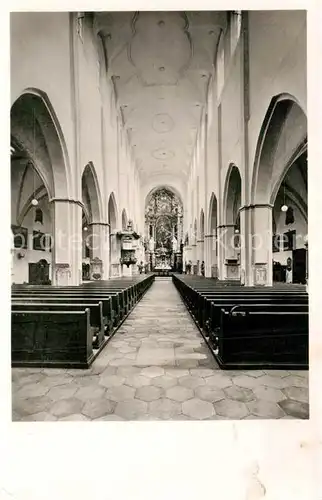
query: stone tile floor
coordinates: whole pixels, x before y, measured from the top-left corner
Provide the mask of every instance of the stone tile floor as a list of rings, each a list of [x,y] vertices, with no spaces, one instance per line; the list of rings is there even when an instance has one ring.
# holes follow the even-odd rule
[[[191,318],[171,280],[157,280],[117,332],[89,370],[18,368],[12,370],[13,409],[12,414],[13,421],[33,421],[176,420],[305,419],[309,418],[308,371],[269,371],[265,370],[243,371],[221,371]]]

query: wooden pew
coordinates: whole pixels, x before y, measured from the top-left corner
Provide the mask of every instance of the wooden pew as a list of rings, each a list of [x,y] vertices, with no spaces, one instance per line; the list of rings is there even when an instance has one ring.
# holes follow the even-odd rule
[[[61,297],[66,298],[78,298],[85,299],[89,298],[103,301],[107,300],[111,300],[114,322],[115,327],[126,313],[125,302],[124,296],[118,292],[82,291],[84,290],[66,290],[62,289],[58,290],[51,290],[50,288],[43,290],[34,290],[29,292],[28,290],[20,291],[19,292],[15,291],[12,294],[12,298],[23,297],[34,298],[38,297],[43,298],[57,298]]]
[[[83,296],[65,295],[64,294],[55,296],[49,295],[44,295],[43,294],[30,296],[26,295],[16,295],[12,297],[12,303],[19,301],[27,302],[33,304],[40,304],[44,302],[48,303],[57,304],[65,304],[63,303],[77,304],[81,303],[84,304],[88,303],[91,304],[95,304],[100,301],[102,304],[104,327],[109,335],[113,330],[113,329],[118,323],[118,316],[115,315],[112,305],[112,297],[92,297],[88,296],[82,297]]]
[[[92,332],[90,324],[90,310],[86,309],[82,311],[16,311],[12,312],[12,366],[49,366],[77,368],[88,368],[93,361],[94,357],[92,346]]]
[[[220,366],[226,369],[239,368],[271,368],[294,369],[308,369],[308,311],[303,311],[286,310],[282,307],[280,311],[276,310],[268,310],[267,305],[254,311],[247,308],[234,309],[230,311],[222,310],[221,315],[220,327],[217,332],[218,336],[216,354],[216,358]]]
[[[269,367],[293,366],[300,368],[307,368],[308,322],[308,296],[304,287],[293,289],[245,287],[234,287],[229,288],[217,287],[211,282],[209,286],[200,280],[181,279],[174,275],[173,281],[206,340],[213,351],[217,360],[222,368],[229,367],[244,368],[247,364],[248,368],[265,364]],[[253,349],[253,355],[248,357],[241,347],[243,340],[234,344],[236,337],[230,334],[228,323],[238,313],[238,324],[243,325],[240,338],[247,338],[248,349]],[[278,318],[283,318],[278,333],[276,347],[278,351],[285,349],[284,356],[280,351],[274,358],[273,339],[267,332],[268,325],[274,326]],[[254,345],[252,348],[252,330],[247,334],[247,329],[253,326],[254,333]],[[299,318],[299,330],[296,320],[287,321],[290,317]],[[252,317],[248,325],[246,318]],[[223,324],[222,315],[227,322]],[[234,352],[233,360],[229,357]],[[283,340],[283,335],[289,338]],[[262,327],[262,341],[260,333]],[[290,334],[290,324],[292,333]]]
[[[31,364],[39,366],[64,366],[87,367],[109,339],[105,336],[114,334],[120,322],[153,283],[155,275],[149,275],[142,278],[115,282],[93,283],[85,284],[78,287],[63,287],[31,285],[12,285],[12,347],[13,351],[12,364],[16,366],[27,366]],[[93,333],[97,333],[90,354],[84,362],[84,355],[77,363],[74,359],[70,359],[60,332],[55,341],[54,337],[56,329],[55,323],[63,324],[62,329],[69,328],[70,321],[75,318],[79,321],[78,317],[73,315],[86,311],[88,316],[88,330],[86,340],[93,342]],[[41,338],[41,331],[36,326],[38,319],[44,329],[45,338]],[[34,354],[30,354],[29,349],[34,341],[38,343],[34,350]],[[84,342],[84,332],[78,337],[77,342]],[[58,354],[60,341],[62,345],[62,355]],[[48,351],[47,340],[51,342],[51,346]],[[49,337],[45,337],[47,329]],[[54,324],[49,327],[51,320]],[[21,337],[20,331],[25,332]],[[72,326],[70,332],[74,331]],[[67,319],[69,314],[71,319]]]
[[[195,303],[193,306],[193,313],[201,327],[204,327],[210,317],[211,311],[211,305],[219,306],[223,304],[231,302],[235,305],[242,304],[250,304],[254,303],[261,304],[305,304],[308,308],[308,299],[307,295],[299,296],[301,295],[292,295],[276,293],[271,293],[269,292],[265,293],[243,292],[245,291],[233,294],[225,294],[203,293],[199,293]]]
[[[253,301],[245,302],[239,301],[239,305],[236,300],[234,301],[225,301],[217,303],[211,303],[210,316],[204,329],[204,333],[207,337],[214,338],[219,327],[220,327],[221,315],[221,311],[224,310],[227,312],[234,311],[236,307],[239,308],[243,307],[245,311],[278,311],[283,312],[281,311],[295,312],[299,311],[308,312],[308,305],[304,303],[295,304],[289,303],[278,303],[266,301],[259,302]]]
[[[99,348],[104,343],[105,337],[105,327],[103,313],[102,302],[92,303],[87,302],[81,303],[75,303],[65,302],[61,303],[53,302],[34,301],[30,302],[14,301],[11,306],[12,312],[19,311],[29,312],[34,310],[41,311],[85,311],[85,309],[89,309],[90,313],[90,324],[92,329],[93,343],[93,348]]]

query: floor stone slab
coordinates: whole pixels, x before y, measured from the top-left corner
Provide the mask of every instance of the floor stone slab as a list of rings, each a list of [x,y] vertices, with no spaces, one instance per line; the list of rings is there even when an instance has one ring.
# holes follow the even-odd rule
[[[74,398],[70,398],[70,399],[61,400],[54,403],[53,405],[50,409],[50,413],[55,416],[61,418],[69,415],[76,414],[80,414],[84,405],[84,402],[83,402],[78,399]]]
[[[256,397],[254,393],[251,389],[244,388],[233,385],[223,390],[227,398],[238,401],[245,402],[251,401],[255,399],[256,399]]]
[[[135,388],[123,385],[125,386],[115,387],[108,389],[106,393],[106,397],[111,400],[117,402],[121,402],[133,399],[135,395]]]
[[[180,402],[183,402],[193,398],[194,394],[193,390],[186,387],[180,386],[175,386],[171,388],[166,390],[166,398]]]
[[[171,420],[173,416],[177,415],[182,413],[182,408],[181,404],[175,401],[171,400],[167,398],[163,398],[156,401],[149,403],[149,413],[157,417],[162,419]]]
[[[248,408],[250,413],[257,416],[269,419],[274,418],[282,418],[285,414],[283,410],[275,403],[270,401],[262,400],[258,400],[247,403]]]
[[[198,420],[202,420],[211,417],[216,414],[215,413],[214,407],[211,403],[196,398],[188,400],[182,404],[182,413],[190,417]]]
[[[136,399],[132,400],[118,403],[114,413],[128,420],[132,420],[138,418],[138,417],[146,414],[148,407],[147,403]]]
[[[226,417],[233,419],[242,419],[250,413],[245,403],[226,399],[221,401],[214,403],[214,407],[216,414],[221,416]]]
[[[146,402],[150,402],[161,398],[162,391],[160,388],[153,386],[145,386],[138,389],[137,389],[135,394],[135,398]]]
[[[309,405],[306,403],[289,399],[286,399],[286,400],[279,402],[279,405],[282,410],[289,416],[294,417],[300,419],[309,419]]]
[[[205,385],[206,383],[204,379],[200,377],[189,375],[188,376],[180,377],[178,381],[180,385],[184,386],[188,388],[193,389],[197,388],[197,387]]]
[[[105,399],[97,399],[86,402],[82,410],[82,414],[91,419],[95,419],[104,416],[104,415],[113,413],[113,412],[116,407],[116,403]]]
[[[213,403],[220,401],[224,399],[225,399],[225,394],[223,390],[222,389],[218,389],[214,387],[205,385],[206,386],[197,387],[195,390],[195,394],[197,398]]]

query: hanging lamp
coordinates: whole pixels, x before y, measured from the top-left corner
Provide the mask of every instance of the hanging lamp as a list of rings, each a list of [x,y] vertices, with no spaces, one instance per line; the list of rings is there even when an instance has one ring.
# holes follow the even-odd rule
[[[31,203],[33,206],[37,206],[38,204],[38,200],[36,199],[35,192],[35,169],[32,163],[31,165],[33,169],[33,198],[31,202]],[[33,107],[33,159],[35,159],[35,112]]]
[[[288,207],[285,200],[285,179],[283,183],[284,189],[284,202],[281,208],[282,213],[283,212],[287,212],[288,208]]]

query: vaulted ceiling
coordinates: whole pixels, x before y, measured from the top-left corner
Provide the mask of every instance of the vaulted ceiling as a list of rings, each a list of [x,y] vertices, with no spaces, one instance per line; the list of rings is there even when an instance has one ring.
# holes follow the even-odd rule
[[[171,182],[175,180],[186,181],[203,110],[207,96],[207,89],[212,72],[217,45],[221,30],[225,27],[226,13],[222,12],[122,12],[109,13],[103,12],[95,13],[94,26],[96,33],[101,39],[106,58],[108,78],[112,80],[131,149],[143,184],[150,183],[157,185],[160,179]]]

